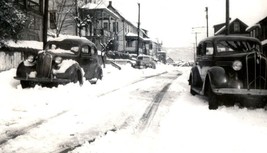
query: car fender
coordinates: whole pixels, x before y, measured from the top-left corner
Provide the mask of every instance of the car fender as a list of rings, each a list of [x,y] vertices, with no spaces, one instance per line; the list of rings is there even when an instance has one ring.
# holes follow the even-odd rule
[[[226,87],[227,85],[227,78],[224,68],[217,66],[210,68],[207,72],[205,84],[208,80],[212,88],[219,88]]]
[[[72,63],[71,65],[67,65],[66,69],[65,67],[66,70],[60,73],[54,74],[59,78],[61,78],[72,79],[72,78],[74,74],[78,74],[79,78],[79,80],[82,80],[82,75],[83,77],[82,73],[83,73],[79,64],[77,63]]]
[[[191,68],[190,77],[189,75],[189,79],[188,82],[189,80],[189,84],[190,86],[192,81],[193,84],[191,85],[196,86],[201,86],[203,83],[202,79],[201,79],[199,71],[197,67],[195,66]],[[190,80],[193,79],[193,81]]]

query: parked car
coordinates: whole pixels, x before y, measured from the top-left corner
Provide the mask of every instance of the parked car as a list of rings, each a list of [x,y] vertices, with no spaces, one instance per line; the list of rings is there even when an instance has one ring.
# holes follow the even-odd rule
[[[156,61],[153,59],[154,58],[148,55],[139,55],[136,60],[136,63],[132,66],[135,68],[151,68],[156,69]]]
[[[32,87],[37,84],[48,87],[60,84],[65,84],[71,82],[83,84],[83,78],[84,78],[92,83],[96,83],[99,78],[101,80],[103,76],[102,68],[99,60],[98,51],[94,43],[87,39],[83,37],[69,37],[71,38],[59,39],[55,39],[47,42],[45,50],[41,51],[36,55],[31,55],[24,61],[20,63],[17,69],[16,75],[14,78],[20,81],[22,88]]]
[[[225,101],[229,102],[229,100],[234,103],[236,101],[244,106],[253,107],[262,107],[266,105],[267,91],[267,60],[266,55],[263,54],[262,47],[260,41],[254,38],[242,36],[232,36],[215,36],[204,39],[199,43],[197,48],[195,65],[192,67],[189,79],[190,91],[192,95],[198,94],[207,96],[208,98],[209,109],[217,109],[221,102]]]

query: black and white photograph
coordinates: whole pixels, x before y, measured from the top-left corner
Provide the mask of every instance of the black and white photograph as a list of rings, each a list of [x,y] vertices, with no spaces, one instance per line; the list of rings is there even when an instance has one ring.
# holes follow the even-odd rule
[[[261,0],[120,0],[0,0],[0,141],[0,153],[200,153],[266,153],[267,122],[267,0]]]

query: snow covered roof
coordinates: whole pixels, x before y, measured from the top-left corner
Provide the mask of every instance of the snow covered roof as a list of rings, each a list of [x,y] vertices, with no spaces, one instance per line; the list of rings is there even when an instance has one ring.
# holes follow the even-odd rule
[[[51,41],[61,41],[65,39],[82,39],[89,40],[87,38],[78,36],[68,35],[60,35],[60,36],[55,38],[49,37],[48,40]]]
[[[261,41],[262,45],[267,45],[267,39],[263,40],[262,43]]]
[[[119,18],[119,16],[108,8],[107,7],[104,3],[94,4],[96,3],[88,3],[83,6],[82,7],[83,9],[94,10],[101,9],[105,10],[117,18]]]
[[[253,28],[258,27],[260,28],[261,27],[260,24],[256,23],[257,24],[254,24],[246,28],[246,31],[252,30]]]
[[[24,40],[20,40],[16,42],[12,40],[7,40],[9,41],[5,41],[4,43],[7,47],[20,48],[29,48],[41,50],[43,49],[43,42],[35,41]]]

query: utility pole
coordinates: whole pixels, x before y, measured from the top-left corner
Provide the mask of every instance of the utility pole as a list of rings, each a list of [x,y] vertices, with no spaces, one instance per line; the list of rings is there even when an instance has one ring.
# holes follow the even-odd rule
[[[48,1],[50,0],[45,0],[44,12],[43,17],[43,48],[44,50],[47,43],[47,38],[48,24],[48,6],[49,8],[48,3],[49,5]]]
[[[201,33],[202,32],[197,32],[196,29],[206,28],[204,27],[206,26],[200,26],[202,27],[192,27],[192,30],[195,31],[191,34],[195,34],[195,43],[194,56],[193,54],[194,58],[194,62],[196,59],[195,57],[197,56],[195,56],[198,44],[197,35]]]
[[[206,23],[207,33],[207,37],[209,37],[209,32],[208,19],[208,8],[207,6],[205,10],[206,12]]]
[[[229,0],[226,0],[226,24],[225,22],[226,26],[226,35],[229,35]]]
[[[137,42],[136,53],[137,51],[137,57],[139,54],[139,50],[140,38],[139,40],[140,33],[139,35],[140,27],[140,3],[138,3],[138,27],[137,31],[138,35]]]
[[[78,17],[80,17],[78,13],[78,4],[77,0],[75,0],[75,5],[74,3],[75,7],[75,13],[76,17],[80,18]],[[76,36],[79,34],[80,37],[80,30],[77,25],[76,23],[75,28],[75,32]]]
[[[194,58],[194,62],[196,60],[195,56],[197,49],[198,44],[196,43],[198,42],[197,39],[197,35],[201,33],[199,32],[195,32],[195,47]]]

